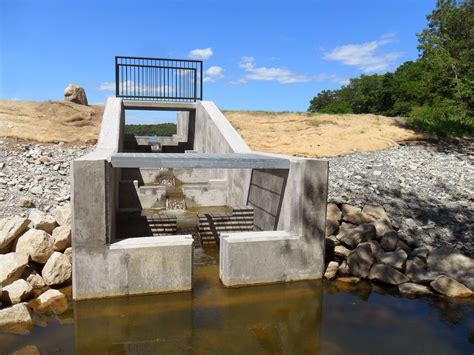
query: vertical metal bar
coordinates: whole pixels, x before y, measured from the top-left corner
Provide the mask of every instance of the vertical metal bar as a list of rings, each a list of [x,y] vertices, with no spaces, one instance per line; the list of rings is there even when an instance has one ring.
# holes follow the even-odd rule
[[[116,97],[120,96],[119,95],[119,72],[118,63],[118,59],[119,58],[115,57],[115,83]]]
[[[204,99],[203,98],[203,63],[201,60],[200,65],[200,100]]]

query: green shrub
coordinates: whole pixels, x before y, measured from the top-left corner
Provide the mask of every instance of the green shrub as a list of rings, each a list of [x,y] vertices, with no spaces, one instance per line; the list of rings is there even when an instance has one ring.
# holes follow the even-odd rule
[[[176,133],[177,128],[175,123],[162,123],[160,124],[143,124],[129,125],[125,125],[125,133],[132,134],[139,136],[171,136]]]
[[[320,113],[337,114],[344,114],[351,113],[353,112],[352,108],[350,104],[346,102],[334,102],[327,105],[327,106],[322,109],[321,108],[318,112]]]
[[[467,112],[469,111],[459,108],[458,104],[451,100],[444,100],[442,101],[438,101],[429,106],[429,105],[414,107],[411,112],[408,121],[414,128],[429,132],[438,136],[474,136],[474,117]]]

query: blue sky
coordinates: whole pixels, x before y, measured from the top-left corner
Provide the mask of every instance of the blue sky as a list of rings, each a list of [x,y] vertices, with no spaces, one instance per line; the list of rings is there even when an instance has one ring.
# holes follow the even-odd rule
[[[204,99],[213,100],[222,109],[235,109],[289,111],[305,111],[311,98],[321,90],[340,87],[349,78],[363,74],[382,73],[395,68],[403,61],[417,59],[417,34],[426,24],[426,15],[435,7],[435,0],[405,0],[247,1],[80,1],[0,0],[0,98],[38,100],[61,99],[65,87],[70,83],[77,83],[85,87],[90,103],[101,103],[114,92],[110,90],[114,81],[114,55],[185,58],[192,57],[204,59],[205,78]]]

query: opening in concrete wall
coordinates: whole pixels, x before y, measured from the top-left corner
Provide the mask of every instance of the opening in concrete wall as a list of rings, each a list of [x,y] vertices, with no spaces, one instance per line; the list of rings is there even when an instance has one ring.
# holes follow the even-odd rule
[[[124,150],[130,152],[159,152],[163,151],[163,146],[178,146],[180,140],[177,134],[177,111],[148,110],[125,110],[125,125],[124,129],[125,139],[125,145]]]

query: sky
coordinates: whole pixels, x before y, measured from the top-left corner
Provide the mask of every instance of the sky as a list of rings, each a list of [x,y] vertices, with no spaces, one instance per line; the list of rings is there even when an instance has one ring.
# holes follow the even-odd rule
[[[417,35],[426,25],[426,16],[435,7],[435,0],[360,0],[290,1],[268,0],[240,1],[212,0],[186,1],[60,0],[0,0],[0,98],[37,101],[62,99],[64,89],[70,82],[84,86],[90,103],[104,103],[108,96],[114,95],[114,56],[132,56],[200,59],[204,61],[204,99],[213,101],[222,109],[268,110],[273,111],[306,111],[310,99],[322,90],[339,88],[351,78],[364,74],[382,73],[393,70],[404,61],[417,59]]]

